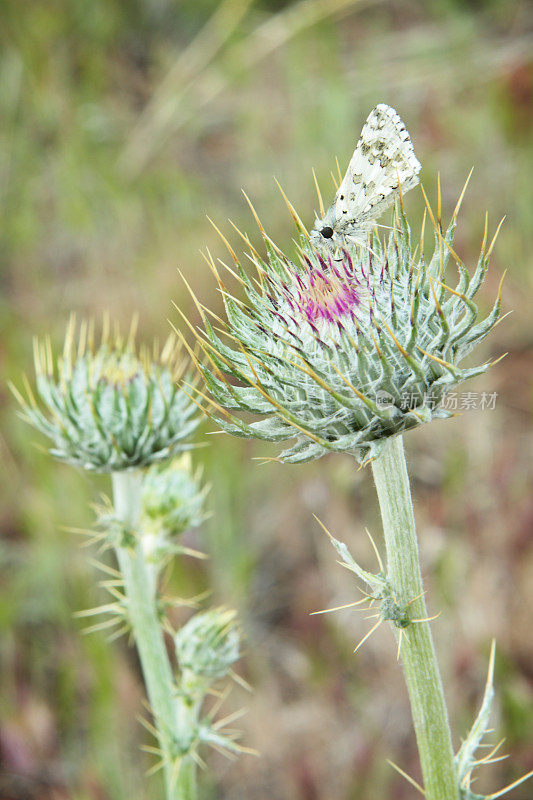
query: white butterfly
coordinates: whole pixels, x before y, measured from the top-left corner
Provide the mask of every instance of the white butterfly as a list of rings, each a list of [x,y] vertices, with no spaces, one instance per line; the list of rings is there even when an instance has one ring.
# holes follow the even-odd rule
[[[376,219],[393,203],[400,184],[403,193],[417,185],[421,165],[415,155],[410,136],[396,111],[388,105],[379,104],[369,114],[345,175],[338,189],[333,203],[322,219],[317,219],[310,238],[317,245],[342,246],[350,241],[365,243],[369,232]]]

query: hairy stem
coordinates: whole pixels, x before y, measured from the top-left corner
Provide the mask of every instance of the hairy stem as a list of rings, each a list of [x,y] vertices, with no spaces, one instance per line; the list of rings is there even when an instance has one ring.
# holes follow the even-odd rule
[[[429,622],[409,623],[402,646],[402,662],[410,700],[427,800],[458,800],[459,796],[449,723],[441,680]],[[381,455],[371,463],[380,506],[386,544],[387,574],[392,591],[398,603],[407,603],[414,598],[418,597],[409,607],[411,620],[427,618],[419,560],[415,522],[402,438],[398,436],[390,439]]]
[[[176,688],[157,610],[153,579],[142,548],[139,543],[134,549],[117,546],[116,553],[123,581],[129,617],[138,651],[149,701],[157,729],[164,766],[166,800],[196,800],[196,768],[191,756],[184,755],[177,766],[180,751],[185,753],[191,741],[192,728],[189,710],[182,699],[176,696]],[[139,519],[142,482],[142,473],[138,470],[112,473],[114,503],[116,516],[133,531],[137,531]]]

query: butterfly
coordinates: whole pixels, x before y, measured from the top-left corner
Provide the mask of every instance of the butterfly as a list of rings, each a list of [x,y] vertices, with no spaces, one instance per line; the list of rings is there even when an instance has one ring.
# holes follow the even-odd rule
[[[418,174],[422,166],[415,155],[411,140],[403,122],[395,110],[386,104],[379,104],[368,115],[346,173],[337,191],[333,203],[322,218],[317,220],[311,232],[311,240],[315,245],[336,248],[350,242],[365,243],[372,226],[380,215],[393,204],[400,188],[403,194],[418,184]]]

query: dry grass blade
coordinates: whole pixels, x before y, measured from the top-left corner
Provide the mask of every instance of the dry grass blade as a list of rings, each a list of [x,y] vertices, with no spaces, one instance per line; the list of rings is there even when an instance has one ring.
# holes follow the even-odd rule
[[[252,0],[224,0],[217,8],[197,35],[179,54],[176,60],[159,85],[138,120],[132,131],[120,157],[120,165],[131,178],[141,172],[153,153],[153,149],[168,130],[174,128],[186,90],[207,67],[225,45],[249,9]]]
[[[193,42],[182,52],[153,95],[134,128],[119,158],[119,165],[131,179],[140,174],[162,143],[229,87],[231,81],[221,76],[219,68],[209,67],[236,29],[249,7],[251,0],[226,0],[217,10]],[[245,74],[273,52],[301,32],[327,18],[340,15],[354,6],[368,5],[375,0],[316,0],[300,0],[261,22],[251,33],[227,49],[227,59],[240,73]]]

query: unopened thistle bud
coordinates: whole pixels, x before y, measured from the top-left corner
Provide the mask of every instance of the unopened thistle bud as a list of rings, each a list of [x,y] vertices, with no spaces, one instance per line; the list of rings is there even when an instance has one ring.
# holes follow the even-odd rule
[[[236,622],[236,611],[219,608],[195,614],[178,632],[175,637],[176,654],[182,672],[202,681],[215,681],[226,676],[235,662],[239,659],[240,634]]]
[[[193,472],[190,456],[187,452],[180,457],[162,464],[154,464],[146,471],[143,482],[141,500],[141,515],[139,527],[142,532],[142,545],[145,555],[150,563],[161,566],[173,555],[184,554],[196,557],[205,557],[202,553],[181,544],[179,540],[182,533],[201,524],[207,516],[204,509],[205,499],[210,487],[201,485],[201,468]]]
[[[16,391],[25,419],[52,440],[51,453],[57,458],[93,471],[110,472],[145,466],[191,446],[186,444],[199,422],[195,406],[175,384],[184,372],[184,358],[173,336],[168,339],[161,352],[136,351],[133,326],[127,339],[123,339],[117,331],[112,337],[105,322],[99,345],[94,344],[94,325],[82,322],[76,341],[76,326],[73,318],[68,326],[62,356],[54,358],[49,340],[34,343],[34,354],[38,401],[27,384],[27,400]]]
[[[500,315],[500,292],[489,315],[483,318],[474,298],[486,274],[494,241],[487,247],[486,232],[477,265],[472,276],[453,248],[456,218],[463,192],[445,233],[428,204],[428,212],[434,231],[434,251],[428,261],[423,254],[423,228],[419,244],[414,244],[402,206],[395,209],[392,233],[383,241],[375,230],[367,244],[349,244],[335,252],[319,249],[303,230],[297,259],[289,259],[262,231],[267,247],[266,260],[253,247],[248,255],[257,270],[257,280],[252,280],[241,267],[233,248],[227,243],[246,297],[244,301],[233,298],[222,283],[212,259],[208,259],[221,287],[227,315],[226,338],[210,322],[198,302],[205,332],[197,335],[205,357],[197,365],[212,396],[214,411],[206,409],[220,427],[231,434],[276,442],[296,440],[279,458],[287,462],[304,462],[332,452],[349,452],[362,462],[378,455],[387,438],[434,419],[452,416],[441,404],[442,396],[463,381],[486,371],[491,364],[462,367],[463,358],[492,330]],[[450,259],[455,262],[459,277],[456,287],[447,285],[445,273]],[[232,412],[251,412],[265,419],[249,423]]]
[[[156,534],[162,531],[169,537],[176,537],[190,528],[200,525],[205,518],[204,502],[209,486],[201,486],[201,469],[193,471],[190,456],[188,453],[167,463],[160,465],[152,465],[145,475],[142,488],[142,496],[141,527],[144,533],[150,532]]]

